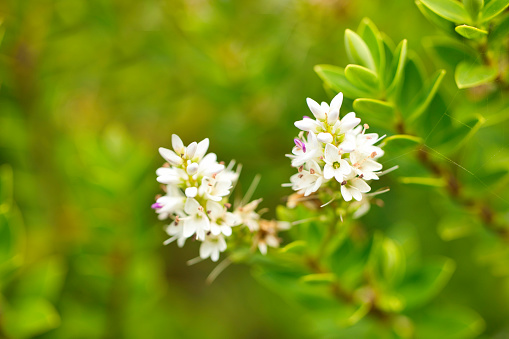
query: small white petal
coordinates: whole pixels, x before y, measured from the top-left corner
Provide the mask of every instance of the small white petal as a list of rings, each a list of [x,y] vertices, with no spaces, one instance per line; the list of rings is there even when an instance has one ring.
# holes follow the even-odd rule
[[[310,98],[307,98],[306,100],[309,108],[313,114],[317,119],[321,120],[325,119],[325,113],[317,102]]]
[[[177,154],[182,155],[184,154],[185,148],[183,143],[179,136],[175,134],[173,134],[172,137],[172,144],[173,148]]]
[[[323,174],[325,179],[331,179],[334,175],[334,170],[331,164],[326,164],[324,167],[324,169]]]
[[[191,163],[187,168],[187,173],[192,176],[193,175],[194,175],[198,172],[199,166],[199,164],[197,163]]]
[[[206,153],[209,147],[209,140],[210,139],[206,138],[205,139],[199,142],[197,146],[196,153],[195,151],[194,158],[196,158],[198,162],[199,161],[200,161]]]
[[[185,191],[185,195],[189,198],[193,198],[197,196],[198,191],[197,187],[187,187]]]
[[[341,187],[341,192],[342,196],[345,201],[351,201],[352,199],[352,194],[351,194],[349,189],[344,185],[342,186]]]
[[[331,143],[333,141],[333,137],[330,133],[326,133],[322,132],[317,135],[317,140],[323,143]]]
[[[344,93],[340,92],[332,99],[330,107],[331,107],[331,109],[337,110],[339,111],[341,107],[343,100],[343,94]]]
[[[159,150],[160,155],[172,165],[177,166],[181,165],[183,162],[182,158],[180,158],[177,154],[170,150],[162,147],[160,147]]]
[[[186,150],[187,156],[190,159],[192,159],[194,156],[197,149],[197,144],[196,142],[192,142],[187,148]]]

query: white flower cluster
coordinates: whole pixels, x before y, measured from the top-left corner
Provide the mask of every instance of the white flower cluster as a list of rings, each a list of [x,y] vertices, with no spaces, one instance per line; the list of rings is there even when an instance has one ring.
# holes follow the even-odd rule
[[[217,261],[221,252],[225,251],[227,247],[225,237],[231,236],[233,227],[244,225],[252,232],[257,232],[255,239],[256,245],[260,246],[259,234],[261,230],[260,224],[262,220],[255,210],[261,200],[255,200],[230,212],[227,210],[232,207],[228,202],[228,198],[239,177],[239,171],[233,171],[234,161],[227,167],[217,161],[217,156],[213,153],[206,154],[209,146],[209,139],[205,139],[198,143],[194,142],[185,147],[181,139],[175,133],[172,137],[173,150],[160,147],[158,151],[167,162],[156,171],[158,182],[162,184],[165,195],[156,197],[156,202],[151,206],[158,214],[161,220],[170,218],[172,222],[165,230],[170,236],[165,245],[177,240],[178,247],[184,246],[186,239],[191,238],[201,241],[200,250],[200,258],[205,259],[210,257],[212,261]]]
[[[298,138],[294,139],[295,145],[291,154],[287,155],[292,161],[292,167],[298,168],[298,173],[290,178],[291,183],[286,185],[301,194],[307,197],[332,180],[337,181],[340,185],[341,197],[346,201],[356,200],[361,201],[364,194],[370,191],[370,187],[366,181],[378,179],[382,165],[376,160],[384,154],[383,150],[375,144],[386,136],[379,137],[377,133],[366,133],[367,125],[359,125],[361,121],[354,112],[350,112],[340,119],[339,114],[343,99],[343,93],[338,93],[329,105],[323,101],[321,105],[308,97],[307,103],[315,119],[306,116],[301,120],[295,122],[295,126],[301,130]]]

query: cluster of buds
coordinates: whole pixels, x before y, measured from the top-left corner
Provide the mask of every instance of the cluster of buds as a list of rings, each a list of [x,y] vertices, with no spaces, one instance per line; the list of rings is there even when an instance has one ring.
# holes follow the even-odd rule
[[[286,228],[280,223],[276,223],[270,231],[267,227],[268,221],[262,219],[256,210],[261,199],[233,208],[229,201],[229,196],[239,177],[239,167],[234,171],[235,162],[231,162],[228,166],[218,162],[215,153],[207,153],[209,145],[209,140],[205,139],[198,143],[193,142],[186,147],[178,136],[174,134],[172,138],[173,150],[159,147],[159,153],[167,162],[156,171],[158,182],[162,184],[162,188],[166,195],[156,196],[156,202],[152,205],[161,220],[170,219],[171,223],[167,226],[166,231],[170,237],[165,243],[166,245],[176,240],[179,247],[184,246],[186,240],[190,238],[201,242],[199,253],[202,259],[210,258],[214,261],[218,260],[221,252],[227,250],[227,240],[233,233],[233,228],[246,227],[253,235],[254,245],[259,247],[261,252],[266,254],[266,246],[278,247],[280,240],[275,236],[278,229]]]
[[[285,185],[290,187],[300,195],[307,197],[318,191],[320,188],[327,187],[335,191],[339,191],[343,200],[348,201],[354,200],[362,202],[371,188],[368,183],[371,180],[378,180],[383,166],[376,160],[384,154],[383,149],[374,145],[386,136],[379,137],[377,133],[365,133],[369,128],[368,124],[360,125],[361,119],[356,117],[356,113],[350,112],[340,119],[340,110],[344,95],[340,93],[335,96],[330,105],[324,102],[319,104],[308,97],[307,103],[315,119],[306,116],[301,120],[294,123],[301,131],[294,141],[295,145],[291,154],[287,155],[291,160],[292,167],[298,168],[298,172],[290,178],[291,183]]]

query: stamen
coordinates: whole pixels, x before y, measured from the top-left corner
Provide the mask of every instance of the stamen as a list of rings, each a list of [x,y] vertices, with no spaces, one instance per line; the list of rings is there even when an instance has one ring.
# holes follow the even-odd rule
[[[343,186],[347,184],[347,182],[345,179],[342,183],[341,181],[341,185]]]
[[[303,165],[298,168],[298,172],[302,172],[303,170],[304,165],[303,167]]]
[[[162,166],[162,167],[167,168],[171,167],[169,166],[171,165],[167,162],[165,162]]]
[[[231,208],[231,204],[229,203],[225,203],[224,205],[227,209]]]
[[[310,174],[315,174],[315,170],[314,169],[310,169]]]

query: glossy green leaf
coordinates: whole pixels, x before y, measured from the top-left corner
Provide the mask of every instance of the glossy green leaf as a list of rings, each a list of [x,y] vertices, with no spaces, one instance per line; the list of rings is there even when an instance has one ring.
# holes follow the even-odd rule
[[[351,62],[371,69],[372,71],[376,71],[375,63],[372,55],[367,45],[361,37],[356,33],[348,29],[345,32],[345,45],[347,54]]]
[[[361,22],[358,28],[357,32],[367,45],[370,50],[374,60],[376,68],[376,72],[379,78],[383,79],[384,75],[385,65],[385,52],[381,35],[379,31],[373,22],[368,18],[364,18]]]
[[[470,23],[470,17],[464,7],[461,3],[454,0],[419,0],[427,7],[438,15],[450,21],[458,23]]]
[[[462,62],[475,62],[477,59],[477,51],[465,44],[452,39],[435,37],[437,38],[425,39],[424,41],[424,45],[428,51],[429,50],[433,57],[438,59],[454,70],[458,64]]]
[[[344,73],[344,69],[339,67],[328,65],[316,65],[314,68],[315,71],[322,80],[333,90],[337,92],[343,92],[345,97],[354,99],[360,97],[365,97],[370,94],[352,85],[347,79]]]
[[[507,0],[492,0],[488,2],[487,2],[480,14],[479,20],[482,22],[485,22],[490,20],[504,11],[509,5],[509,1]]]
[[[440,305],[418,312],[412,318],[414,322],[416,337],[424,339],[444,338],[453,339],[461,339],[476,338],[484,330],[485,326],[484,320],[476,313],[468,309],[464,308]]]
[[[407,309],[419,307],[427,303],[443,289],[452,275],[455,269],[455,263],[450,259],[441,257],[428,262],[409,272],[404,279],[401,284],[397,289],[397,291],[403,298]]]
[[[481,127],[482,127],[486,120],[483,116],[479,115],[471,119],[463,122],[458,122],[458,124],[453,130],[449,131],[444,131],[443,137],[444,139],[441,145],[438,147],[440,152],[447,154],[453,153],[462,147],[472,136],[476,134]]]
[[[402,88],[404,88],[404,95],[398,96],[397,106],[400,108],[401,114],[405,117],[410,115],[409,111],[409,107],[423,87],[424,82],[424,78],[423,74],[425,74],[424,67],[419,57],[414,53],[409,53],[405,67]]]
[[[387,90],[387,95],[390,96],[394,93],[398,85],[400,85],[402,80],[407,54],[407,39],[401,41],[396,48],[392,62],[391,71],[392,81]]]
[[[474,22],[477,20],[480,10],[483,8],[484,4],[484,0],[462,0],[463,4],[466,10],[469,14]]]
[[[386,60],[385,65],[385,69],[383,73],[384,74],[383,81],[384,87],[387,88],[390,84],[392,82],[393,78],[391,75],[391,69],[393,62],[394,57],[393,52],[396,48],[394,44],[390,38],[385,34],[381,33],[384,52]]]
[[[394,107],[390,104],[386,102],[378,100],[372,99],[361,98],[355,100],[353,104],[354,109],[360,117],[362,117],[363,121],[371,125],[383,127],[390,130],[392,126],[395,119]]]
[[[486,36],[489,33],[485,30],[483,30],[476,27],[465,25],[460,25],[455,28],[455,31],[462,36],[468,39],[478,40]]]
[[[375,92],[379,89],[379,85],[378,78],[376,73],[367,68],[357,65],[348,65],[345,69],[345,75],[349,82],[356,87],[364,90],[368,92]]]
[[[440,16],[422,3],[420,0],[416,0],[416,4],[421,13],[425,16],[424,17],[432,23],[446,32],[452,32],[455,26],[454,23]]]
[[[417,120],[417,119],[428,107],[436,94],[443,79],[446,73],[444,70],[439,70],[428,80],[414,100],[410,105],[409,112],[408,122],[411,123]]]
[[[474,87],[491,82],[497,77],[497,69],[482,65],[467,62],[463,62],[456,67],[455,75],[455,79],[457,86],[461,89]]]

